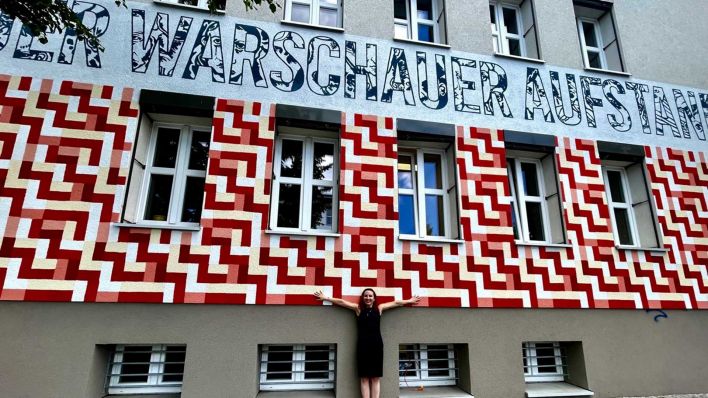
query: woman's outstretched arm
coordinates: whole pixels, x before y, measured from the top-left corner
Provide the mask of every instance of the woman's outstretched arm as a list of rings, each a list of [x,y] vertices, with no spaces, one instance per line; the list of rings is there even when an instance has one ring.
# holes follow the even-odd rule
[[[395,308],[408,305],[416,305],[420,301],[420,297],[414,294],[410,299],[406,300],[397,300],[390,302],[385,303],[378,306],[379,312],[381,313],[386,310]]]
[[[317,300],[324,301],[328,301],[336,305],[353,310],[353,311],[358,312],[359,309],[358,304],[347,301],[343,299],[330,297],[326,296],[322,291],[318,291],[313,294]]]

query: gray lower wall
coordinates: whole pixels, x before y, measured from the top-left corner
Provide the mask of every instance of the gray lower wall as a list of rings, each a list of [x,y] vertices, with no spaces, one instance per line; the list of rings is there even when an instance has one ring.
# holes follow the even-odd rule
[[[268,343],[337,343],[337,368],[336,397],[358,397],[358,382],[355,371],[355,321],[353,313],[342,308],[294,306],[162,305],[0,302],[0,398],[101,397],[108,353],[98,347],[103,344],[172,343],[188,344],[182,397],[255,397],[258,391],[257,372],[257,345]],[[397,350],[400,343],[456,343],[467,347],[467,355],[461,355],[462,382],[477,398],[498,397],[524,397],[524,387],[521,350],[522,341],[572,341],[571,352],[581,350],[584,363],[571,363],[571,369],[584,369],[586,375],[576,375],[579,385],[585,382],[597,397],[633,396],[708,392],[708,311],[668,311],[669,318],[655,322],[652,314],[639,310],[543,310],[403,308],[384,313],[382,330],[386,346],[382,397],[396,397],[398,392]]]

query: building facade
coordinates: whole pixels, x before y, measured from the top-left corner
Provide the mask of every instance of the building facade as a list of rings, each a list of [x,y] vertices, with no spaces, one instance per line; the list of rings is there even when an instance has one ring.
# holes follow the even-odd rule
[[[228,1],[213,15],[203,0],[128,1],[125,8],[104,0],[73,0],[71,7],[101,40],[102,50],[77,40],[73,31],[49,32],[47,45],[37,42],[20,23],[0,13],[0,180],[0,397],[359,397],[355,361],[356,323],[351,311],[321,305],[312,294],[317,291],[355,301],[365,287],[374,287],[381,302],[421,295],[420,305],[384,313],[382,329],[385,345],[382,397],[611,397],[708,392],[708,122],[708,48],[695,44],[708,35],[708,4],[698,0],[676,2],[560,0],[286,0],[272,13],[265,6],[247,12],[241,1]]]

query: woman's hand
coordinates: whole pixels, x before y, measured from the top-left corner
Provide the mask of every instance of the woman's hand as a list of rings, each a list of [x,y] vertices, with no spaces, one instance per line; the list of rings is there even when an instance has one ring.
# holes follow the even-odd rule
[[[408,301],[407,299],[407,304],[412,305],[417,305],[420,301],[421,300],[420,296],[416,295],[413,295]]]
[[[316,291],[314,294],[315,298],[320,301],[329,301],[331,300],[327,297],[326,297],[324,293],[320,290],[321,291]]]

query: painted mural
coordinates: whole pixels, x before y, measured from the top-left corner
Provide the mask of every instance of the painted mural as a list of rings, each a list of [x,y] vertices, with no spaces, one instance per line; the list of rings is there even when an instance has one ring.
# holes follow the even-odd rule
[[[340,133],[339,236],[296,236],[265,233],[269,212],[275,130],[275,104],[220,97],[216,102],[200,229],[192,232],[119,226],[138,123],[138,88],[10,75],[0,75],[0,220],[0,300],[252,304],[316,304],[311,294],[316,290],[352,298],[371,285],[386,299],[422,295],[426,306],[449,307],[708,309],[708,154],[704,151],[690,151],[649,145],[644,147],[653,197],[661,230],[663,251],[618,250],[615,246],[596,141],[559,134],[555,154],[569,247],[524,246],[515,244],[511,223],[511,201],[502,131],[461,124],[456,127],[456,166],[460,181],[461,242],[420,242],[399,240],[396,165],[398,158],[395,116],[343,112]],[[579,107],[562,115],[574,121]],[[201,24],[205,36],[214,27]],[[164,73],[169,73],[172,64],[163,63]],[[211,75],[226,80],[226,73]],[[438,102],[444,90],[438,87]]]

